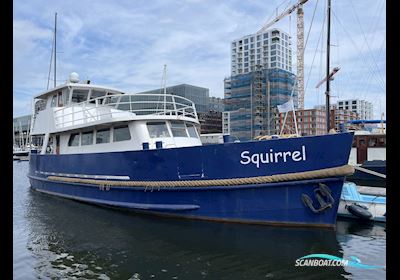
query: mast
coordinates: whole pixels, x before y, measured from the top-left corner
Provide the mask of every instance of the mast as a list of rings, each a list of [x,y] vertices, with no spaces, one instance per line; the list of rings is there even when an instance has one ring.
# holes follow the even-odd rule
[[[56,40],[57,23],[57,13],[55,13],[55,21],[54,38],[54,87],[56,87],[56,45],[57,47]]]
[[[15,140],[15,124],[13,121],[13,149],[16,145]]]
[[[327,11],[327,54],[326,75],[326,103],[326,113],[327,131],[329,134],[330,126],[330,79],[329,75],[330,75],[329,71],[330,65],[330,22],[331,4],[331,0],[328,0]]]

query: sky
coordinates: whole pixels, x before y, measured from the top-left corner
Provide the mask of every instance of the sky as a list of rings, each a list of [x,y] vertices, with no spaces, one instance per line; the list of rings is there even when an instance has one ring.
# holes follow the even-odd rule
[[[167,65],[167,87],[184,83],[208,88],[211,96],[224,97],[224,78],[230,76],[230,44],[233,40],[254,33],[288,7],[295,4],[297,0],[226,0],[222,1],[204,0],[126,0],[68,1],[13,0],[13,117],[31,114],[32,97],[47,89],[54,30],[54,16],[57,11],[57,85],[64,83],[71,72],[77,72],[81,79],[90,79],[91,83],[116,88],[128,93],[133,93],[160,88],[162,82],[163,66]],[[332,0],[330,66],[341,68],[331,83],[332,104],[338,100],[358,98],[372,102],[374,107],[374,118],[381,118],[381,112],[386,113],[386,0]],[[326,0],[309,0],[304,6],[304,33],[307,40],[304,57],[305,65],[305,108],[311,108],[325,102],[325,84],[317,89],[316,85],[326,74]],[[296,74],[296,12],[279,20],[273,27],[281,28],[292,36],[293,70]],[[53,87],[53,68],[49,87]]]

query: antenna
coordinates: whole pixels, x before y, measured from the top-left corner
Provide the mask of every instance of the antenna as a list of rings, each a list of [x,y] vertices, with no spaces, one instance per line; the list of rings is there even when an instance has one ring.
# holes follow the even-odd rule
[[[53,59],[53,52],[54,54],[54,87],[56,87],[56,33],[57,17],[57,13],[55,13],[55,23],[54,32],[52,49],[51,54],[49,70],[47,84],[47,91],[49,88],[50,76],[52,63]]]
[[[57,38],[56,34],[57,28],[57,11],[55,14],[55,21],[54,38],[54,87],[56,87],[56,52],[57,54],[56,49],[57,44],[56,38]]]

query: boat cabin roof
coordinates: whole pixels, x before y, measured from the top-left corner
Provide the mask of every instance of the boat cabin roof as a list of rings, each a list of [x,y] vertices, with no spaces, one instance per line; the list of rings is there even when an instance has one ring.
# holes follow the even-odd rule
[[[96,89],[108,91],[112,92],[115,94],[125,94],[119,90],[113,88],[96,85],[85,83],[78,83],[68,82],[66,83],[46,91],[34,97],[34,99],[46,99],[49,97],[48,96],[52,95],[61,90],[67,88],[73,88],[92,89]]]

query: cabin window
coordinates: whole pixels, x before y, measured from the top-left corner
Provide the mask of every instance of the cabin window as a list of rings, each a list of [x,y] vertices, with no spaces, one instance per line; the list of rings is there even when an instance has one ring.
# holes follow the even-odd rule
[[[44,110],[46,107],[47,101],[43,99],[39,99],[41,100],[37,100],[35,103],[35,113],[39,113],[37,112]]]
[[[377,146],[377,139],[375,138],[371,138],[370,137],[369,142],[368,146],[370,147],[374,147]]]
[[[94,99],[98,98],[99,98],[99,99],[98,103],[101,104],[104,98],[100,98],[99,97],[105,96],[106,94],[106,92],[105,91],[93,90],[92,90],[90,98],[91,99],[92,101],[89,102],[91,103],[95,103],[95,100],[93,100],[92,99]]]
[[[92,89],[91,95],[91,99],[92,99],[104,96],[106,95],[106,92],[105,91],[93,90]]]
[[[52,154],[54,151],[53,145],[54,141],[53,139],[54,137],[52,136],[50,137],[49,138],[48,143],[46,149],[46,154]]]
[[[51,107],[56,107],[57,103],[57,95],[53,95],[52,98],[51,103]]]
[[[70,97],[69,92],[70,94],[69,90],[65,90],[67,91],[64,91],[62,95],[63,103],[65,105],[67,105],[69,102],[69,95]]]
[[[87,90],[78,89],[74,89],[72,95],[72,102],[75,103],[79,103],[87,100],[89,91]]]
[[[167,127],[165,122],[155,122],[151,123],[147,123],[147,126],[149,134],[151,138],[168,137],[170,137],[170,135]]]
[[[114,142],[130,140],[131,138],[131,137],[128,126],[121,126],[119,127],[115,127],[114,129],[113,140]]]
[[[96,144],[107,143],[111,142],[110,141],[110,128],[106,129],[97,130],[96,135]]]
[[[188,137],[186,130],[186,127],[184,123],[183,122],[175,121],[171,121],[171,130],[174,137]]]
[[[198,138],[197,132],[195,126],[190,124],[186,124],[189,135],[192,138]]]
[[[62,92],[61,91],[56,95],[58,95],[57,102],[58,100],[58,105],[56,106],[61,107],[62,107],[64,103],[63,104],[62,96]]]
[[[90,132],[86,132],[82,133],[81,140],[81,145],[92,145],[93,143],[93,131],[88,131]]]
[[[69,143],[68,141],[68,146],[79,146],[79,133],[72,133],[70,136]]]

